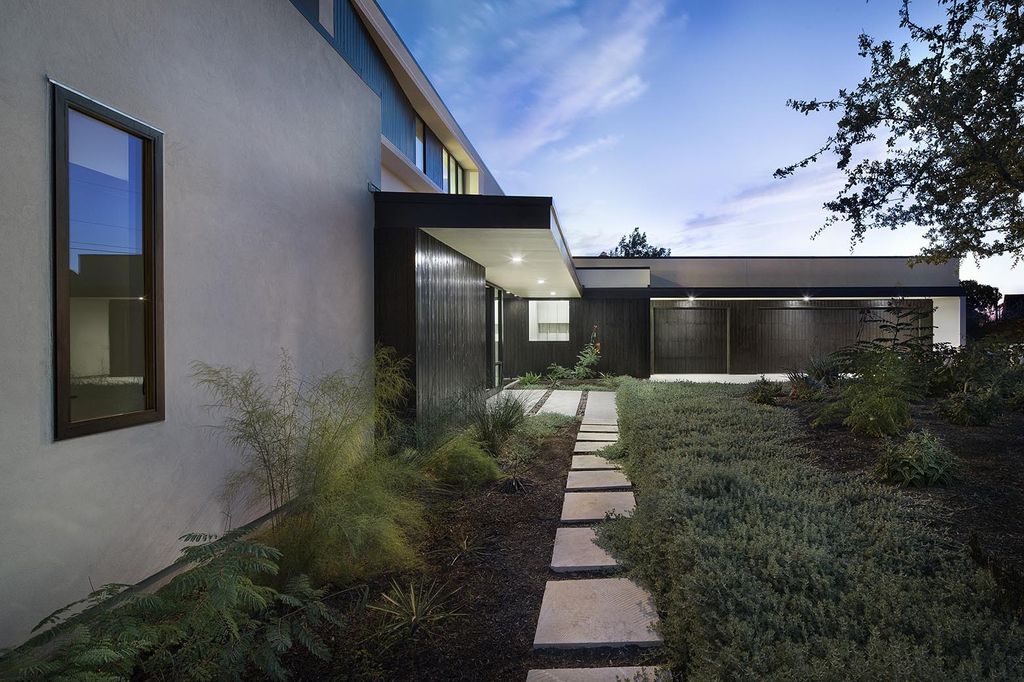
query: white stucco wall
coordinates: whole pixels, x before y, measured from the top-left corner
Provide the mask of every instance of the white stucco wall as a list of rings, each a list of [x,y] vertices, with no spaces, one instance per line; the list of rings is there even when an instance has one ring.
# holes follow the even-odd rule
[[[287,0],[4,0],[0,17],[0,288],[7,293],[0,304],[0,513],[0,646],[20,641],[43,615],[107,582],[136,582],[164,567],[179,554],[178,536],[189,531],[220,531],[248,520],[256,512],[226,508],[219,495],[224,476],[236,466],[236,453],[203,426],[212,422],[189,376],[191,360],[273,369],[281,347],[291,350],[300,371],[342,368],[371,356],[373,333],[373,203],[366,183],[380,183],[380,101]],[[167,421],[59,442],[53,442],[50,93],[47,76],[164,131],[164,270]]]
[[[381,167],[381,182],[380,187],[383,191],[394,192],[412,192],[416,190],[406,183],[401,180],[398,176],[393,173],[386,168]]]
[[[966,305],[963,297],[936,297],[932,299],[935,307],[933,314],[933,339],[935,343],[948,343],[955,346],[963,345],[966,341]]]

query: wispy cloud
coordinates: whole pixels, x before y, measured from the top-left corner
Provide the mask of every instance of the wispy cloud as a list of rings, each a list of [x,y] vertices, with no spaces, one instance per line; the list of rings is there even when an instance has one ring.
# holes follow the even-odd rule
[[[458,117],[477,123],[487,122],[488,128],[475,130],[475,141],[486,155],[490,166],[503,172],[553,144],[568,140],[583,122],[638,99],[649,89],[642,68],[652,34],[666,13],[666,0],[630,0],[625,3],[609,0],[510,0],[506,2],[464,2],[447,0],[444,12],[459,19],[429,32],[413,46]],[[568,149],[570,159],[580,158],[602,146],[614,144],[612,135],[605,135],[601,144],[590,149],[582,142]]]
[[[558,158],[563,161],[567,162],[577,160],[587,156],[603,148],[615,147],[621,140],[621,136],[617,135],[607,135],[600,138],[573,146],[558,153]]]

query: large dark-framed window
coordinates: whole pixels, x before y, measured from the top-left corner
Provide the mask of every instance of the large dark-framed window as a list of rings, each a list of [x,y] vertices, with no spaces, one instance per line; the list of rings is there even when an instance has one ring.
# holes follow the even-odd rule
[[[60,440],[164,419],[163,370],[162,250],[162,132],[55,83],[53,93],[54,390],[55,408],[55,438]]]

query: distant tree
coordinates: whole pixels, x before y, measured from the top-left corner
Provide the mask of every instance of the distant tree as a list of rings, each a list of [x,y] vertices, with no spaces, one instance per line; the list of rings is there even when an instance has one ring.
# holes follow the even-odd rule
[[[969,336],[975,337],[982,324],[993,316],[999,303],[1001,296],[999,289],[993,286],[982,284],[974,280],[964,280],[960,282],[965,292],[967,315],[967,324]]]
[[[928,244],[914,260],[918,262],[941,262],[953,257],[1011,254],[1018,262],[1024,255],[1024,21],[1021,0],[938,0],[946,12],[945,23],[924,27],[911,19],[909,0],[903,0],[900,27],[908,30],[911,43],[897,47],[890,41],[877,41],[863,33],[859,39],[859,54],[870,61],[870,73],[852,89],[841,89],[833,100],[791,100],[786,104],[800,113],[835,111],[841,113],[836,129],[819,150],[798,163],[776,170],[775,177],[786,177],[833,151],[838,157],[837,167],[845,173],[846,183],[835,198],[823,204],[830,213],[821,230],[843,220],[852,225],[852,243],[859,243],[868,229],[896,229],[912,223],[925,229]],[[874,159],[862,156],[875,150]]]
[[[635,227],[631,233],[622,237],[616,247],[609,251],[601,252],[601,256],[650,258],[667,257],[672,253],[670,248],[652,246],[648,242],[646,233],[640,232],[639,227]]]

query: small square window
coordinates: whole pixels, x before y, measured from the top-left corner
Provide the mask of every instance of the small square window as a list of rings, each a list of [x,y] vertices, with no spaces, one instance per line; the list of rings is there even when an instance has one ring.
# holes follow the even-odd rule
[[[528,314],[529,322],[529,341],[569,341],[569,300],[530,300]]]

